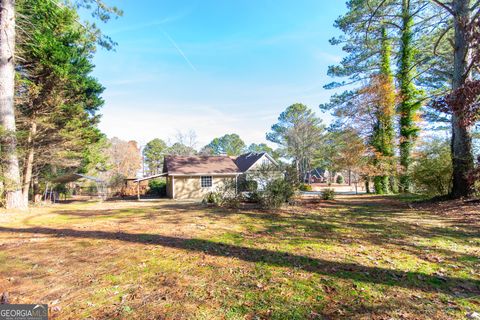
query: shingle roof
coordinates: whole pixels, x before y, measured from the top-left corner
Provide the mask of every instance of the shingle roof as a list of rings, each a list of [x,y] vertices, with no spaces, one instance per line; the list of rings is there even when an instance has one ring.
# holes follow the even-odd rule
[[[164,172],[170,175],[175,174],[179,175],[212,174],[232,174],[239,173],[239,169],[235,163],[234,160],[227,156],[166,156],[164,163]]]
[[[235,163],[242,173],[246,171],[265,154],[265,152],[259,153],[254,153],[250,152],[252,153],[247,153],[239,156],[235,159]]]

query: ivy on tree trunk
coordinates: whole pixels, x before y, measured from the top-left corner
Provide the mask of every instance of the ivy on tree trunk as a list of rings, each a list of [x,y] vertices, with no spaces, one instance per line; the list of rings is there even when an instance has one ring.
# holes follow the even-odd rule
[[[411,179],[409,170],[412,160],[412,149],[419,132],[419,127],[416,125],[417,113],[421,105],[418,99],[418,92],[413,81],[415,74],[415,52],[413,44],[413,32],[412,30],[414,22],[410,7],[410,0],[402,0],[402,23],[401,38],[400,55],[398,79],[400,92],[400,100],[398,109],[400,129],[400,164],[402,167],[402,172],[400,176],[400,189],[403,193],[411,191]]]
[[[376,193],[381,194],[387,194],[395,190],[395,184],[394,180],[389,173],[393,164],[391,162],[394,155],[394,146],[395,132],[393,122],[395,103],[395,89],[393,76],[391,68],[391,45],[387,33],[386,27],[382,27],[381,31],[382,35],[381,64],[380,73],[378,77],[378,104],[376,114],[376,121],[372,138],[372,146],[376,149],[377,155],[375,160],[375,164],[382,173],[374,177],[374,185]]]

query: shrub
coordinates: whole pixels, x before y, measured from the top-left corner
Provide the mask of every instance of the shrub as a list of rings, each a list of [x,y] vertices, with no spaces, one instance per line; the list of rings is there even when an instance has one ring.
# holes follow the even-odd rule
[[[310,192],[313,190],[311,185],[309,184],[300,184],[298,189],[301,191]]]
[[[215,192],[208,192],[204,197],[201,203],[208,204],[220,205],[222,201],[221,196],[219,193]]]
[[[334,189],[328,188],[326,189],[324,189],[321,193],[321,198],[324,200],[334,200],[335,196],[335,192]]]
[[[452,167],[451,162],[451,155],[449,143],[440,139],[434,139],[425,144],[418,153],[413,166],[412,179],[416,192],[432,196],[439,196],[446,195],[450,192],[451,186]]]
[[[344,182],[344,177],[340,175],[338,177],[337,175],[336,182],[338,184],[343,184]]]
[[[126,176],[125,176],[121,174],[115,174],[109,179],[108,184],[109,188],[111,189],[113,193],[120,192],[124,186],[125,184],[125,182]]]
[[[261,195],[259,192],[255,191],[253,192],[248,192],[244,194],[244,199],[246,202],[255,203],[260,203],[261,201]]]
[[[215,192],[210,192],[203,197],[202,203],[207,204],[211,204],[224,207],[235,208],[240,205],[241,197],[236,191],[235,181],[231,179],[225,179],[221,185],[216,188]]]
[[[243,190],[249,192],[256,192],[258,189],[258,182],[254,180],[248,180],[244,182],[243,186]]]
[[[153,180],[151,180],[148,185],[149,187],[149,193],[154,194],[160,196],[165,196],[166,194],[166,181],[157,179]]]
[[[61,184],[57,184],[54,188],[54,189],[59,195],[63,195],[66,200],[67,197],[71,197],[72,193],[72,191],[68,188],[66,184],[62,183]]]
[[[232,197],[226,197],[221,199],[221,204],[219,204],[223,207],[232,208],[238,208],[240,205],[241,201],[241,197],[239,196],[236,196]]]
[[[294,195],[294,187],[288,182],[283,179],[277,179],[268,183],[265,188],[261,195],[261,200],[260,202],[263,207],[269,209],[278,208],[289,201]]]

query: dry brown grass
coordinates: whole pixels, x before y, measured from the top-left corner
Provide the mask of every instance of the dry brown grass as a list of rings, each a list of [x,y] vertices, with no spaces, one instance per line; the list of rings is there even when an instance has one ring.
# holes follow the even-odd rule
[[[327,202],[308,202],[274,212],[206,208],[197,203],[167,201],[135,202],[76,203],[33,209],[28,213],[0,214],[0,292],[9,292],[11,303],[49,303],[53,318],[64,319],[335,319],[447,319],[464,318],[466,313],[480,309],[480,227],[478,206],[450,210],[448,214],[441,214],[432,207],[413,207],[392,197],[350,196]]]

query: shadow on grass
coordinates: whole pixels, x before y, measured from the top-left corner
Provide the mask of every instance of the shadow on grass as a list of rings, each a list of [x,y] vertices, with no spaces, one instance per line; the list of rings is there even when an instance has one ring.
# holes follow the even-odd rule
[[[428,292],[441,292],[449,294],[456,294],[460,292],[467,296],[480,295],[480,280],[459,278],[446,276],[439,277],[419,272],[407,272],[376,267],[365,266],[353,263],[336,262],[283,252],[224,244],[202,239],[191,239],[153,234],[136,234],[120,232],[90,231],[83,231],[71,229],[61,229],[37,227],[29,228],[16,228],[0,227],[0,232],[4,233],[35,234],[44,234],[56,236],[83,239],[92,239],[113,240],[150,245],[158,245],[171,248],[182,249],[195,252],[201,252],[214,256],[231,257],[250,262],[262,262],[273,266],[295,268],[305,271],[338,278],[422,290]]]
[[[449,238],[467,244],[470,240],[480,236],[480,225],[473,223],[463,222],[456,219],[445,218],[413,211],[404,203],[400,203],[396,198],[375,196],[364,198],[353,196],[347,200],[321,202],[311,205],[307,208],[301,206],[288,208],[279,214],[273,211],[230,210],[214,211],[208,211],[204,215],[211,218],[219,217],[223,218],[232,215],[242,215],[249,218],[267,222],[269,226],[260,233],[280,233],[295,237],[298,232],[295,228],[289,231],[293,227],[302,227],[303,231],[302,237],[309,237],[317,239],[334,240],[341,241],[345,235],[336,231],[340,228],[360,231],[355,234],[356,239],[379,245],[389,243],[393,245],[412,246],[411,241],[414,237],[420,237],[425,239],[442,238]],[[444,227],[423,225],[415,218],[416,216],[433,220],[444,223]]]

